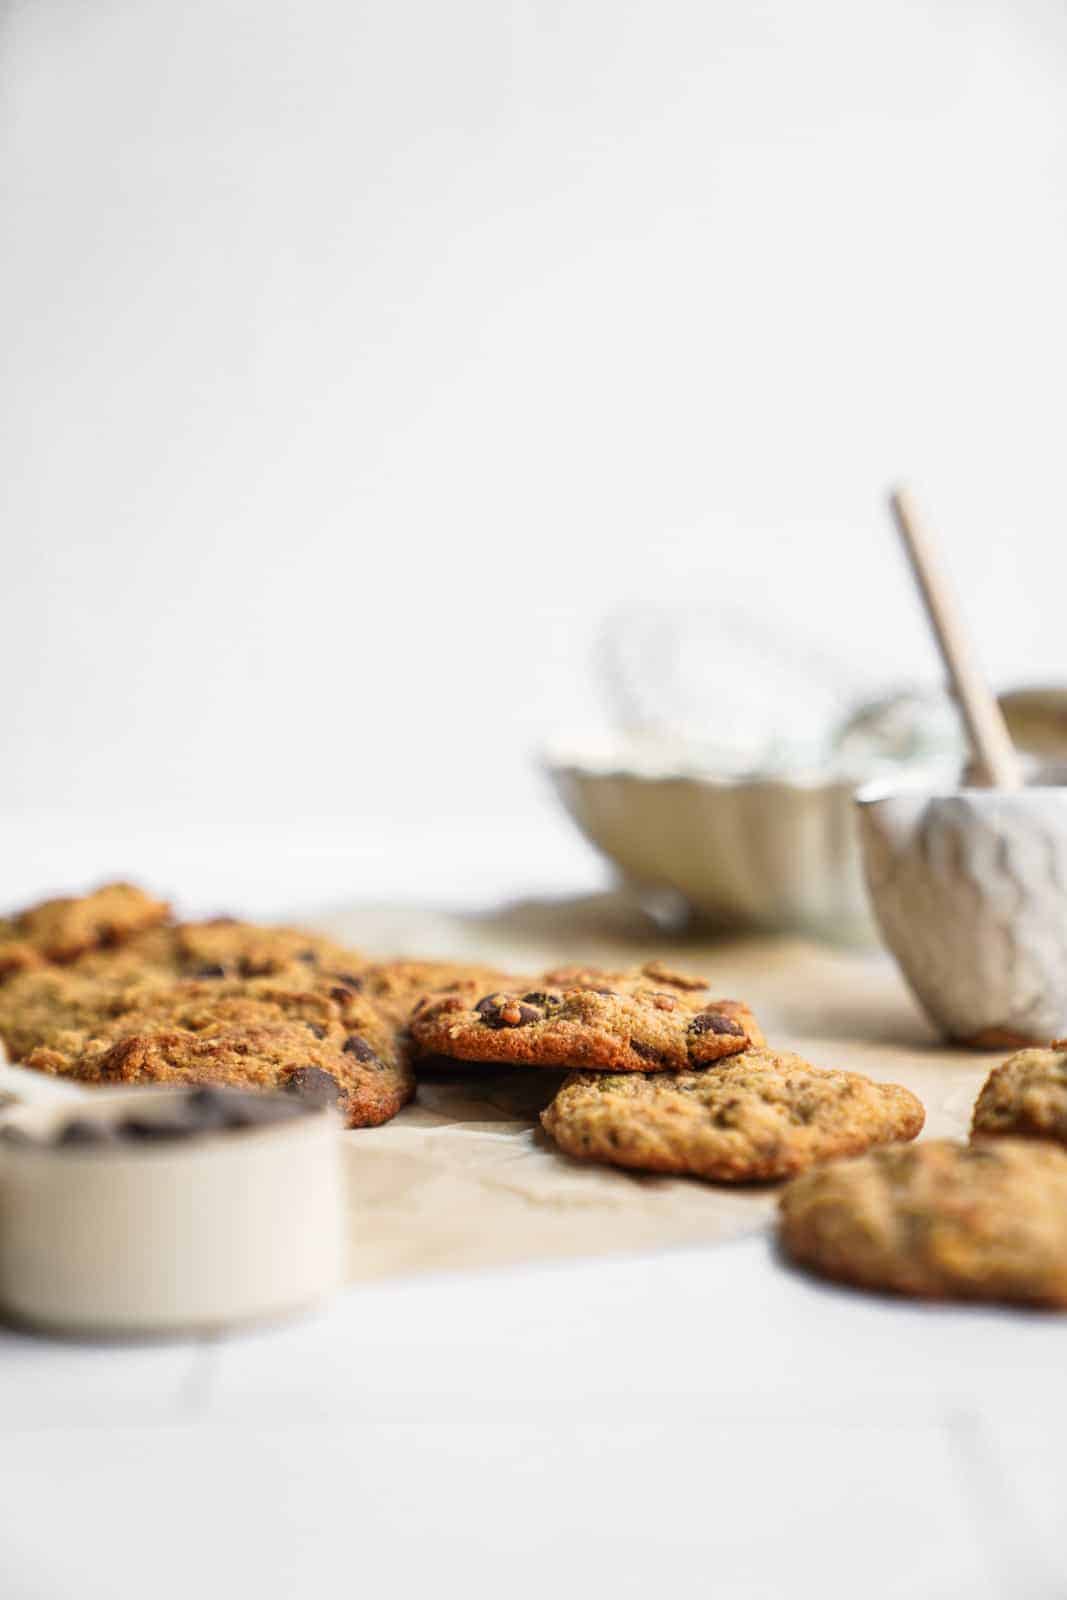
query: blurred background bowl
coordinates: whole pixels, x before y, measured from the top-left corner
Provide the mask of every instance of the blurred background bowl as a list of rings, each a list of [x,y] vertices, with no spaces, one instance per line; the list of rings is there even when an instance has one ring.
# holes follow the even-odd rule
[[[868,939],[874,935],[855,840],[852,812],[853,780],[749,779],[703,775],[652,775],[621,766],[607,768],[568,758],[548,758],[547,767],[557,793],[584,834],[615,865],[626,885],[661,909],[666,895],[676,897],[678,917],[727,931],[804,931],[835,939]]]
[[[657,913],[727,932],[798,932],[851,943],[877,937],[864,879],[853,801],[857,788],[874,779],[901,778],[934,788],[957,784],[965,753],[946,697],[904,691],[854,709],[828,741],[826,761],[808,771],[727,773],[706,769],[707,751],[655,738],[569,741],[547,751],[544,764],[558,796],[583,833],[617,870],[623,882]],[[1031,773],[1067,758],[1067,690],[1052,686],[1014,690],[1000,697],[1010,729]]]

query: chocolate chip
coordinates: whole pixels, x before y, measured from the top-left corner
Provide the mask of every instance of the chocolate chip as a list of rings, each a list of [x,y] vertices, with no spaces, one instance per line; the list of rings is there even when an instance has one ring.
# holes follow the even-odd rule
[[[307,1022],[306,1026],[316,1039],[321,1040],[326,1037],[326,1028],[318,1024],[311,1022]]]
[[[190,1091],[181,1098],[179,1111],[163,1118],[133,1113],[114,1125],[75,1117],[61,1127],[54,1142],[61,1147],[87,1147],[124,1141],[152,1143],[169,1142],[227,1131],[244,1129],[286,1120],[328,1102],[321,1085],[317,1100],[300,1084],[292,1097],[206,1084]],[[330,1087],[332,1099],[339,1092],[336,1083],[327,1073],[317,1073]],[[312,1077],[317,1069],[304,1069],[304,1074]],[[295,1074],[290,1085],[302,1074]]]
[[[365,1040],[358,1033],[353,1033],[348,1036],[343,1047],[343,1052],[352,1054],[358,1060],[362,1062],[374,1062],[378,1060],[377,1054]]]
[[[353,992],[360,992],[363,987],[363,979],[357,975],[341,972],[336,972],[328,974],[334,981]]]
[[[132,1115],[124,1118],[116,1126],[115,1131],[119,1138],[135,1142],[169,1142],[189,1137],[196,1130],[189,1121],[181,1118],[154,1118]]]
[[[190,1091],[186,1097],[185,1106],[190,1121],[199,1129],[204,1131],[240,1125],[241,1102],[251,1097],[211,1085],[204,1085]]]
[[[522,999],[530,1004],[543,1007],[551,1007],[562,1003],[562,997],[559,993],[544,991],[533,991],[523,995]]]
[[[629,1041],[630,1049],[641,1058],[650,1062],[663,1063],[665,1058],[660,1050],[632,1037]]]
[[[97,1145],[107,1143],[111,1140],[111,1132],[107,1125],[83,1118],[76,1118],[68,1121],[60,1128],[55,1139],[56,1145],[62,1147]]]
[[[193,976],[198,979],[220,979],[225,977],[227,969],[221,963],[206,963],[194,968]]]
[[[474,1008],[485,1024],[496,1029],[522,1026],[543,1020],[543,1012],[536,1007],[504,994],[485,996]]]
[[[284,1088],[290,1093],[296,1095],[308,1105],[317,1107],[337,1104],[341,1097],[342,1090],[336,1079],[322,1069],[314,1067],[298,1068],[287,1079]]]
[[[296,959],[304,963],[311,965],[318,965],[318,955],[314,949],[309,948],[297,953]]]
[[[720,1012],[705,1011],[697,1014],[690,1022],[687,1030],[689,1034],[699,1036],[709,1033],[738,1037],[745,1037],[745,1028],[734,1020]]]
[[[213,1098],[213,1109],[207,1114],[214,1115],[216,1111],[225,1119],[219,1126],[229,1129],[241,1129],[270,1124],[300,1115],[311,1108],[294,1096],[230,1089],[211,1089],[197,1092],[210,1094]],[[211,1131],[212,1123],[204,1123],[204,1131]]]

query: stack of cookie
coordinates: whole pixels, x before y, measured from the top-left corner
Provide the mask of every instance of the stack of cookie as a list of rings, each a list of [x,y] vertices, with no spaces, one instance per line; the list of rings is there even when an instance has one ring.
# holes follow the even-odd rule
[[[389,1014],[362,994],[365,958],[327,939],[292,928],[265,928],[227,918],[198,923],[175,923],[166,904],[129,885],[115,883],[84,897],[54,900],[28,909],[0,924],[0,1037],[10,1058],[39,1070],[97,1084],[176,1082],[280,1090],[338,1107],[351,1127],[373,1126],[394,1116],[414,1092],[413,1068]]]
[[[880,1150],[851,1161],[834,1161],[799,1178],[786,1189],[781,1202],[781,1240],[790,1257],[824,1276],[861,1286],[924,1298],[1000,1301],[1067,1309],[1067,1041],[1055,1041],[1046,1049],[1023,1049],[990,1073],[975,1103],[969,1144],[947,1140],[929,1141],[910,1149]]]
[[[559,1147],[572,1156],[650,1172],[686,1174],[728,1182],[780,1179],[826,1157],[860,1152],[876,1144],[915,1137],[923,1125],[924,1107],[908,1090],[845,1072],[820,1070],[795,1055],[770,1049],[751,1011],[739,1001],[709,998],[705,981],[652,963],[633,973],[570,968],[547,972],[529,989],[515,983],[475,998],[472,986],[419,1000],[412,1013],[409,1031],[419,1054],[476,1062],[501,1062],[572,1069],[540,1119]]]
[[[95,1083],[186,1082],[280,1089],[338,1103],[350,1127],[367,1127],[389,1120],[412,1095],[417,1074],[443,1062],[566,1070],[569,1074],[541,1117],[545,1128],[567,1155],[650,1172],[686,1174],[729,1182],[781,1179],[824,1159],[915,1136],[923,1125],[923,1107],[907,1090],[846,1072],[819,1070],[796,1056],[770,1048],[747,1005],[710,996],[706,981],[653,963],[626,973],[571,966],[521,978],[483,967],[407,960],[375,963],[322,937],[225,919],[196,923],[174,922],[166,904],[129,885],[114,884],[87,896],[37,905],[0,924],[0,1035],[11,1057],[40,1070]]]

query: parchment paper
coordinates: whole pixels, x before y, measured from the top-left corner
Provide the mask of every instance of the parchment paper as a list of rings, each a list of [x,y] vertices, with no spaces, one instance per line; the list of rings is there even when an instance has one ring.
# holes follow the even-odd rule
[[[350,1213],[350,1274],[353,1279],[611,1253],[726,1239],[770,1224],[780,1186],[731,1186],[627,1173],[563,1157],[539,1128],[537,1117],[563,1075],[531,1068],[500,1070],[465,1066],[424,1074],[415,1103],[384,1128],[345,1134]],[[374,954],[418,954],[489,962],[524,973],[569,960],[628,965],[656,957],[709,976],[716,994],[749,1001],[773,1044],[798,1051],[817,1066],[838,1067],[905,1084],[927,1105],[926,1136],[965,1135],[976,1094],[995,1057],[943,1048],[922,1020],[889,958],[880,952],[836,950],[800,940],[707,942],[667,938],[622,899],[607,895],[588,900],[518,904],[481,916],[452,916],[416,908],[364,907],[317,918],[323,928]]]

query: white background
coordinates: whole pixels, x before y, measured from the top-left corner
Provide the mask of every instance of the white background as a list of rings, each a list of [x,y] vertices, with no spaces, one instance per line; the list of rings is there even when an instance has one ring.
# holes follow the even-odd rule
[[[603,617],[633,602],[725,604],[750,610],[755,641],[788,625],[821,642],[855,678],[933,677],[933,659],[880,502],[887,480],[909,475],[941,529],[988,664],[1002,680],[1063,674],[1067,488],[1062,468],[1067,262],[1067,14],[1057,0],[753,4],[748,0],[362,0],[217,0],[16,0],[3,11],[0,309],[4,625],[0,640],[4,814],[13,819],[60,814],[123,829],[179,819],[360,829],[374,819],[531,815],[547,803],[529,757],[544,735],[602,716],[589,659]]]

